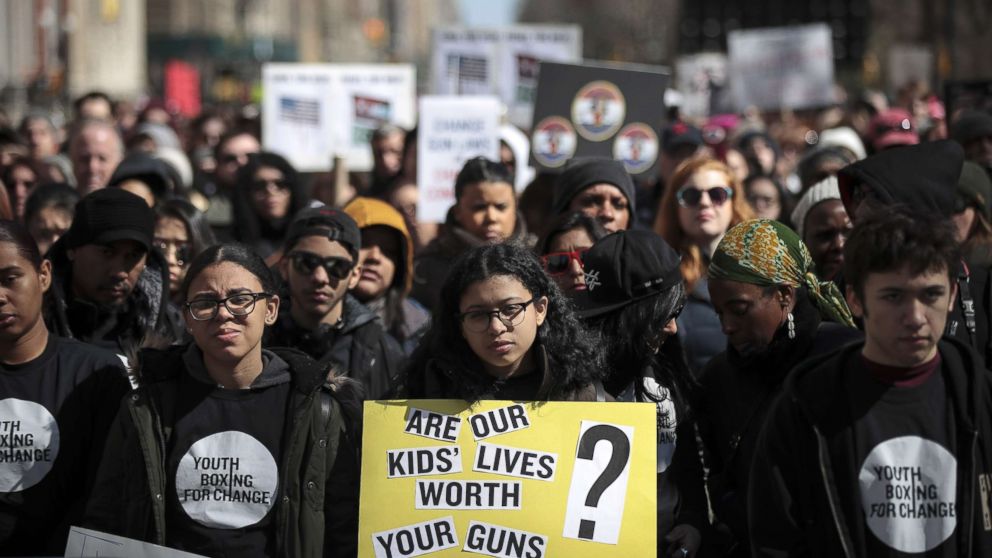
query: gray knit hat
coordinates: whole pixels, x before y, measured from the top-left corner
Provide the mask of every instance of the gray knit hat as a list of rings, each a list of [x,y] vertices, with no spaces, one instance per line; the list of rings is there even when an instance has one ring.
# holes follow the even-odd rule
[[[804,224],[806,216],[813,207],[822,202],[834,199],[841,200],[840,193],[836,176],[830,176],[825,179],[815,184],[806,191],[794,209],[791,215],[792,222],[800,238],[803,237]]]

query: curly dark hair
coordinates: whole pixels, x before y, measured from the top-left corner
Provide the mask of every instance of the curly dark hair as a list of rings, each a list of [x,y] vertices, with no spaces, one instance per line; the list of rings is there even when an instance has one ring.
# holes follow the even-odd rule
[[[674,317],[685,303],[686,291],[682,282],[678,282],[672,288],[653,296],[635,302],[589,321],[591,327],[599,331],[602,341],[602,349],[609,367],[606,389],[610,394],[618,394],[633,382],[636,397],[638,401],[655,400],[653,395],[645,391],[643,382],[639,381],[642,374],[646,369],[651,369],[657,382],[671,391],[677,412],[681,413],[690,397],[694,381],[678,339],[674,335],[665,340],[656,354],[649,348],[658,338],[666,324]]]
[[[551,388],[548,392],[548,400],[563,400],[604,377],[604,368],[597,336],[585,328],[574,313],[570,303],[550,277],[545,274],[537,258],[528,248],[512,242],[480,246],[461,255],[453,264],[442,287],[440,301],[424,338],[412,356],[406,371],[403,391],[412,396],[419,396],[424,377],[429,366],[437,366],[455,381],[458,396],[473,403],[491,390],[496,380],[484,372],[483,363],[464,339],[458,317],[461,297],[471,284],[496,276],[508,276],[519,280],[534,297],[548,297],[548,308],[545,320],[538,328],[535,343],[543,345],[548,357]]]
[[[960,257],[960,251],[950,221],[915,211],[903,205],[893,205],[873,209],[865,217],[860,217],[851,235],[844,245],[844,278],[859,298],[863,299],[865,284],[869,274],[896,271],[906,268],[914,275],[940,271],[947,273],[950,283],[955,283]]]

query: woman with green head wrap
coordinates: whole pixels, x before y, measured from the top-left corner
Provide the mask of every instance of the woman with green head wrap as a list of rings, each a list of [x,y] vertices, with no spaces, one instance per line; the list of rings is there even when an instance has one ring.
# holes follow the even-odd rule
[[[757,219],[742,222],[729,230],[716,248],[708,269],[709,292],[728,342],[726,350],[712,359],[701,374],[701,400],[699,404],[699,428],[710,473],[709,490],[715,514],[737,538],[738,548],[747,549],[746,498],[750,465],[764,416],[787,373],[803,360],[829,351],[860,338],[846,303],[834,283],[821,281],[813,272],[812,260],[807,248],[791,229],[777,221]]]

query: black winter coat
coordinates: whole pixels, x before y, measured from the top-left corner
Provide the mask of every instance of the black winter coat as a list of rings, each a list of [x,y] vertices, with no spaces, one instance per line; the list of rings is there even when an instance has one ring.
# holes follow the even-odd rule
[[[339,329],[323,326],[314,332],[306,331],[296,325],[289,311],[290,303],[286,302],[276,323],[266,331],[264,346],[278,346],[293,347],[302,351],[323,365],[331,365],[336,373],[358,381],[363,385],[366,397],[371,400],[384,399],[395,390],[397,379],[404,362],[404,353],[397,341],[386,333],[378,316],[351,295],[346,295],[342,314],[343,320]]]
[[[171,340],[181,339],[183,335],[183,325],[180,312],[170,301],[168,267],[162,256],[155,249],[148,253],[145,267],[126,303],[118,308],[103,308],[84,300],[74,299],[70,296],[72,263],[68,259],[64,242],[55,242],[47,255],[53,266],[53,277],[51,287],[45,298],[44,309],[46,323],[52,333],[66,338],[75,339],[122,354],[129,354],[142,345],[142,340],[151,335]]]
[[[780,395],[770,410],[755,453],[750,485],[749,528],[754,556],[795,556],[850,557],[866,555],[866,531],[858,518],[860,502],[849,494],[857,494],[857,472],[846,468],[858,466],[838,463],[832,456],[853,453],[854,427],[845,406],[850,397],[843,380],[845,372],[860,366],[862,343],[853,344],[842,350],[804,363],[789,376]],[[992,525],[988,518],[992,472],[992,376],[968,346],[947,337],[938,344],[949,399],[953,407],[957,444],[957,526],[952,536],[957,536],[959,557],[992,557]],[[853,483],[842,483],[841,478],[853,478]]]
[[[787,374],[804,360],[828,353],[846,344],[864,338],[860,331],[834,323],[823,321],[804,293],[800,294],[794,311],[796,338],[789,340],[785,325],[778,330],[768,353],[745,362],[729,344],[727,350],[713,358],[703,371],[697,406],[697,425],[704,448],[705,464],[708,469],[708,491],[716,519],[725,524],[735,538],[733,556],[749,556],[747,537],[747,488],[758,437],[766,415]]]
[[[271,349],[289,364],[292,379],[285,423],[285,448],[280,459],[279,491],[273,524],[277,555],[297,557],[353,557],[357,551],[357,525],[360,429],[360,388],[341,378],[328,379],[328,369],[295,349]],[[96,484],[87,508],[84,526],[119,535],[164,545],[167,537],[166,508],[166,450],[176,417],[179,375],[190,373],[182,359],[187,346],[174,346],[165,350],[143,349],[134,372],[137,388],[124,398],[108,439]]]

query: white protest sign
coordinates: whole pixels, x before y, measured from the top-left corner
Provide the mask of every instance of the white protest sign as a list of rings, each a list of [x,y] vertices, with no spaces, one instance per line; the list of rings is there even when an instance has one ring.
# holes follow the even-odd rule
[[[730,83],[738,110],[753,106],[767,110],[786,108],[798,109],[822,107],[834,103],[834,66],[831,29],[826,23],[801,26],[730,31],[728,35]]]
[[[683,101],[679,112],[690,117],[705,117],[722,111],[723,99],[729,94],[728,71],[728,61],[725,53],[702,53],[678,57],[676,63],[676,89],[683,94]]]
[[[931,78],[934,74],[935,58],[933,51],[928,45],[900,44],[889,47],[886,69],[887,83],[889,90],[894,93],[907,84],[914,81],[930,84]]]
[[[417,210],[417,220],[421,222],[443,222],[448,210],[454,202],[454,182],[465,161],[473,157],[482,156],[492,160],[499,160],[499,125],[500,101],[494,97],[473,97],[427,96],[420,99],[420,117],[417,146],[417,181],[420,194]]]
[[[563,537],[616,545],[619,538],[630,468],[631,447],[634,432],[632,427],[589,421],[582,421],[574,468],[570,485],[563,533]]]
[[[372,169],[372,157],[369,142],[372,132],[385,123],[411,129],[416,122],[415,105],[416,75],[412,65],[363,64],[267,64],[263,69],[263,143],[266,149],[282,154],[301,171],[325,171],[330,169],[334,155],[347,158],[349,169],[363,171]]]
[[[203,556],[164,547],[115,535],[73,526],[70,530],[64,555],[67,558],[87,558],[97,556],[104,558],[204,558]]]
[[[460,95],[485,94],[498,95],[507,107],[510,122],[524,128],[530,128],[537,85],[539,65],[541,61],[573,63],[582,60],[582,29],[575,25],[517,25],[508,27],[477,29],[458,27],[434,28],[432,38],[433,55],[431,69],[433,93],[441,95]]]
[[[500,43],[500,34],[498,30],[492,29],[441,28],[432,30],[432,61],[431,66],[432,92],[439,95],[476,95],[495,94],[497,89],[497,74],[495,69]]]

